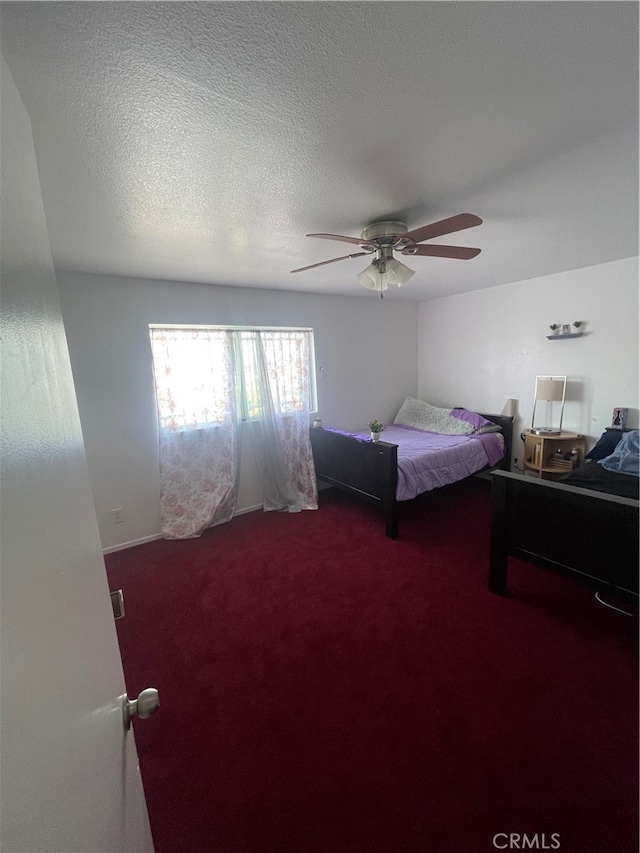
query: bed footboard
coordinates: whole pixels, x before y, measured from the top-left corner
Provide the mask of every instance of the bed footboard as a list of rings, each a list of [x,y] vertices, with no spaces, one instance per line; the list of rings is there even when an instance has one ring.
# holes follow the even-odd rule
[[[329,484],[379,506],[384,511],[386,536],[396,539],[398,532],[396,495],[397,481],[397,445],[382,441],[374,442],[319,428],[311,428],[310,436],[317,476]]]
[[[639,501],[502,471],[492,473],[492,516],[489,579],[489,590],[505,596],[507,589],[508,557],[513,556],[578,580],[600,590],[614,592],[625,598],[638,600]]]

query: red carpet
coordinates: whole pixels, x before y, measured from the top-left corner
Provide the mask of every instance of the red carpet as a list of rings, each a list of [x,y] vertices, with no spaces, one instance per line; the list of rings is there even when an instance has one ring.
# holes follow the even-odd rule
[[[106,557],[111,589],[123,588],[127,617],[117,622],[129,696],[151,685],[160,689],[161,707],[151,720],[134,724],[157,853],[478,853],[500,849],[525,849],[524,833],[531,849],[559,849],[564,853],[636,853],[638,846],[638,690],[637,621],[596,603],[592,591],[515,560],[510,571],[511,599],[502,599],[487,591],[490,484],[473,479],[401,506],[399,540],[385,538],[382,519],[375,509],[333,491],[321,493],[321,509],[294,515],[255,512],[209,531],[199,540],[151,543]],[[518,834],[520,847],[507,847],[509,833]]]

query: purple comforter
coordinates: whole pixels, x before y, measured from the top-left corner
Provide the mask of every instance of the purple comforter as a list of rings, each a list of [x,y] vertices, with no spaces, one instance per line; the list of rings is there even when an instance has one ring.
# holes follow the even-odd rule
[[[495,465],[503,456],[503,445],[497,433],[473,435],[445,435],[429,432],[398,424],[386,426],[381,440],[398,445],[398,481],[396,493],[396,500],[409,500],[426,491],[461,480],[489,465]],[[369,432],[344,433],[362,439],[369,439]]]

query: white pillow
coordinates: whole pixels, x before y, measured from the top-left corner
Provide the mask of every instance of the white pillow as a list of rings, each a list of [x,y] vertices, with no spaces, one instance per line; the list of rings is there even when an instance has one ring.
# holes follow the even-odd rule
[[[416,428],[445,435],[467,435],[475,432],[472,424],[451,415],[451,410],[433,406],[427,403],[408,396],[402,405],[393,422]]]

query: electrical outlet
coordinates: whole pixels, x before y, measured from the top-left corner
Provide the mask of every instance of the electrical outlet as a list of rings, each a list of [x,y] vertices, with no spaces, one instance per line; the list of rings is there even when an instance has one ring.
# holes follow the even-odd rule
[[[112,523],[116,524],[117,523],[122,523],[124,519],[123,514],[123,508],[117,508],[111,510]]]

